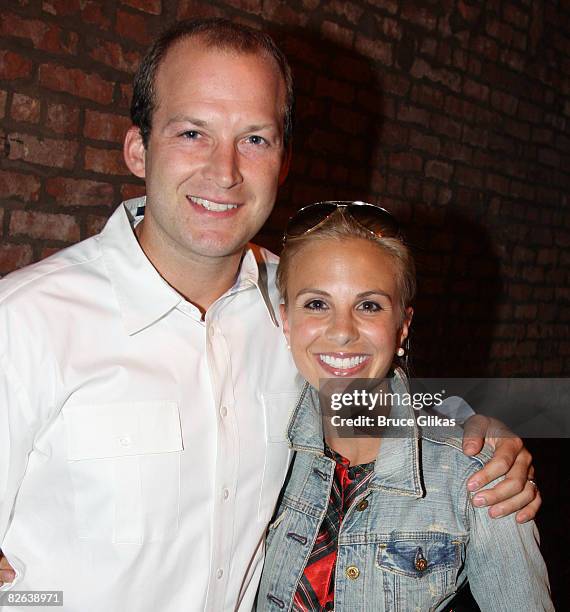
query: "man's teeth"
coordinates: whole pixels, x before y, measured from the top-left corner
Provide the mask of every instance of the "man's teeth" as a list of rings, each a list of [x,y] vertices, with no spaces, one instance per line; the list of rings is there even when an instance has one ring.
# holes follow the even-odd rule
[[[220,212],[232,209],[237,208],[237,204],[222,204],[214,202],[204,199],[196,197],[191,197],[191,201],[202,206],[208,210],[213,211]]]
[[[328,355],[322,354],[319,355],[319,359],[326,364],[336,369],[349,369],[361,364],[366,360],[366,356],[357,356],[345,358],[341,358],[335,357]]]

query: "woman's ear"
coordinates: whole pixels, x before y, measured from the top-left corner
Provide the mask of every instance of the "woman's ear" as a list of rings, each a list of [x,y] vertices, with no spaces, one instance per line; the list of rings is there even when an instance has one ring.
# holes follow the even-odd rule
[[[405,341],[408,336],[413,316],[413,308],[410,306],[405,309],[404,318],[399,334],[398,342],[398,346],[401,347]]]
[[[145,178],[146,169],[145,171],[146,152],[141,133],[139,128],[135,126],[131,126],[125,136],[123,151],[125,162],[130,171],[136,176],[140,178]]]
[[[282,323],[283,332],[287,342],[287,344],[290,348],[290,330],[289,323],[287,315],[287,309],[286,305],[282,303],[279,307]]]

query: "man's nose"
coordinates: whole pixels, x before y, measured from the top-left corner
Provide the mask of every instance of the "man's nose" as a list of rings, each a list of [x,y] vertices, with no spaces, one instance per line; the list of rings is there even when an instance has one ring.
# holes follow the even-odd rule
[[[213,149],[205,169],[205,178],[211,181],[218,187],[224,189],[229,189],[242,182],[243,178],[240,172],[239,163],[239,154],[233,143],[218,142]]]
[[[331,319],[327,328],[326,337],[339,346],[344,346],[349,344],[358,338],[359,332],[354,318],[350,312],[337,312]]]

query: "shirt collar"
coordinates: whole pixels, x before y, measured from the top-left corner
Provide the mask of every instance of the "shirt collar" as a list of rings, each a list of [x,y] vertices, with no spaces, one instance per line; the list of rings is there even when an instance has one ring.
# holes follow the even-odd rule
[[[324,455],[324,450],[323,429],[321,417],[321,411],[319,403],[319,395],[317,390],[306,382],[303,388],[297,404],[290,418],[287,430],[287,434],[291,447],[295,450],[301,450],[315,452],[320,455]]]
[[[259,292],[264,302],[268,314],[274,326],[279,327],[278,319],[272,302],[269,288],[267,263],[262,250],[259,246],[249,243],[242,259],[238,275],[233,287],[229,290],[228,295],[232,294],[250,287],[255,286]]]
[[[419,430],[416,424],[414,410],[400,402],[394,402],[389,417],[413,419],[413,425],[406,428],[386,428],[379,455],[375,463],[374,474],[370,481],[370,487],[416,497],[423,497],[424,491],[421,481],[420,462]],[[290,420],[288,428],[288,436],[291,446],[295,450],[315,452],[320,455],[324,454],[323,430],[318,391],[306,383]],[[409,393],[406,376],[401,369],[397,369],[391,381],[392,390],[400,395]]]
[[[420,465],[420,436],[418,427],[416,423],[416,413],[412,407],[398,401],[392,404],[389,417],[412,420],[412,426],[386,427],[378,458],[375,463],[374,474],[370,482],[370,487],[419,498],[425,494],[422,483]],[[391,390],[396,393],[400,398],[410,393],[407,377],[401,369],[397,367],[391,380]]]
[[[124,201],[115,211],[100,234],[103,255],[113,288],[119,304],[127,334],[132,335],[148,327],[186,300],[164,280],[141,249],[133,230],[143,217],[146,197]],[[243,257],[235,284],[225,295],[229,295],[255,286],[260,293],[273,324],[278,327],[277,319],[270,297],[266,266],[259,247],[250,244]]]

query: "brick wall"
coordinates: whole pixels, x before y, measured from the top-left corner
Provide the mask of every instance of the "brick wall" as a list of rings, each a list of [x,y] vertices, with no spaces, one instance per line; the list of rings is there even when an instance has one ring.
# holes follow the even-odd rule
[[[6,273],[98,231],[119,200],[143,193],[143,186],[127,172],[122,160],[121,141],[127,126],[131,77],[147,44],[159,29],[179,18],[201,15],[222,15],[273,31],[293,62],[298,88],[298,119],[292,172],[268,225],[259,238],[264,244],[277,249],[279,232],[291,210],[316,199],[351,198],[381,201],[408,224],[419,262],[420,288],[415,324],[416,368],[420,373],[558,375],[570,372],[570,211],[568,207],[570,160],[570,7],[553,0],[472,1],[320,0],[229,0],[209,3],[195,0],[13,0],[3,4],[0,26],[0,229],[0,274]]]

